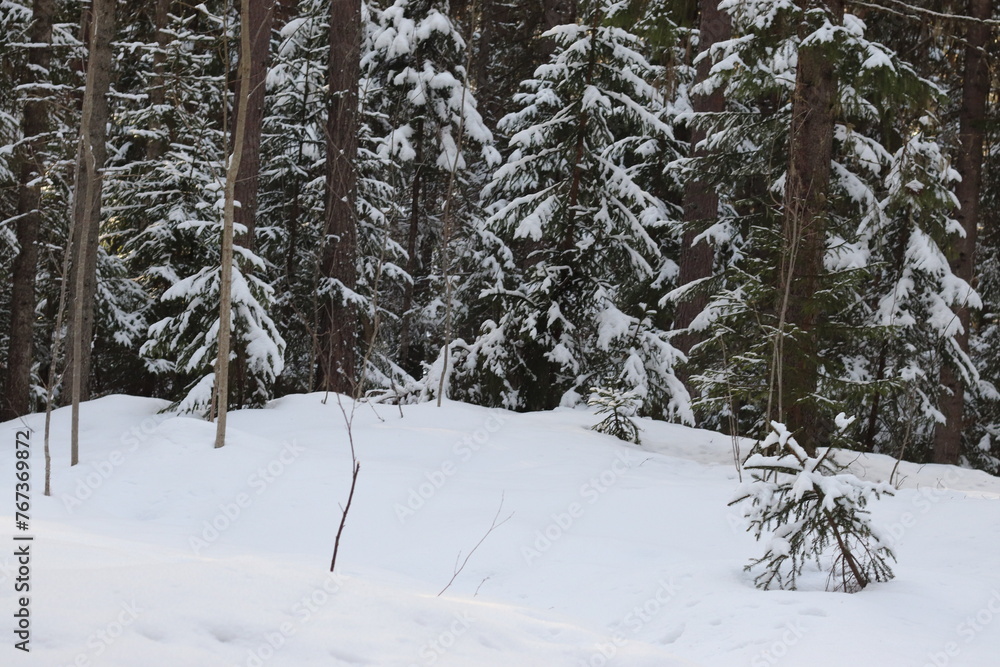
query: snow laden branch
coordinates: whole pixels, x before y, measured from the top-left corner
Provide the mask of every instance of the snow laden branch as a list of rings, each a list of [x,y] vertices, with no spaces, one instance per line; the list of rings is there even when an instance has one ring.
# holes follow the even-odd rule
[[[745,571],[756,573],[754,580],[757,587],[767,590],[773,587],[794,590],[807,562],[813,561],[820,570],[828,572],[827,591],[858,592],[872,582],[886,581],[894,577],[887,560],[895,560],[894,554],[871,523],[867,504],[871,498],[893,493],[888,484],[867,482],[844,472],[826,454],[809,457],[782,423],[771,422],[772,430],[765,440],[757,445],[742,467],[748,474],[748,480],[739,486],[731,505],[740,505],[757,540],[770,533],[766,553],[746,566]],[[836,421],[843,430],[853,421],[841,414]]]

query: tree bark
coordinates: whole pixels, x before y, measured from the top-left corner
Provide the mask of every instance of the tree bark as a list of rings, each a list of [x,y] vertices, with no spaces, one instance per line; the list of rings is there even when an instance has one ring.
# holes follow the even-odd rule
[[[236,215],[235,196],[245,142],[249,100],[249,93],[236,96],[235,128],[233,135],[233,150],[227,170],[220,270],[220,309],[215,391],[217,422],[215,449],[225,445],[229,395],[229,378],[231,339],[232,276],[234,236],[234,223]],[[252,43],[249,30],[252,0],[241,0],[241,39],[239,65],[240,92],[249,91],[249,82],[252,70]]]
[[[719,199],[713,184],[694,177],[684,185],[684,232],[682,238],[678,284],[683,286],[711,276],[714,262],[714,250],[705,239],[695,243],[698,234],[717,218]],[[728,14],[719,10],[717,0],[700,0],[699,53],[703,59],[697,64],[696,83],[700,84],[708,79],[713,60],[707,55],[713,45],[729,38],[732,32]],[[678,304],[674,320],[674,329],[687,329],[707,304],[707,297],[703,290],[690,295]],[[718,113],[725,110],[725,98],[722,89],[717,89],[709,95],[692,95],[692,107],[695,114]],[[707,151],[699,146],[706,138],[705,130],[694,127],[691,136],[691,156],[697,159],[707,157]],[[701,335],[687,331],[673,339],[674,346],[687,355],[693,345],[701,340]]]
[[[70,247],[73,258],[70,289],[70,301],[73,305],[69,327],[71,344],[67,354],[65,385],[70,388],[69,396],[73,406],[71,425],[71,466],[78,462],[79,401],[88,399],[97,276],[97,262],[101,212],[102,171],[107,157],[106,130],[109,114],[108,94],[110,87],[112,56],[111,42],[115,31],[116,0],[93,0],[86,78],[74,187],[74,232]]]
[[[238,232],[234,229],[235,238],[234,244],[251,251],[255,250],[255,237],[260,167],[260,153],[265,105],[266,76],[270,52],[271,36],[275,13],[275,0],[249,0],[249,22],[244,24],[248,26],[250,44],[248,93],[243,95],[244,78],[238,77],[235,83],[235,99],[240,100],[246,99],[246,112],[242,141],[242,153],[235,185],[235,226],[240,228]],[[246,352],[242,345],[236,345],[231,387],[235,404],[243,406],[248,398]],[[238,104],[234,110],[233,127],[231,139],[232,146],[237,141],[236,130],[240,125],[243,104]],[[242,60],[245,56],[241,50],[238,71],[242,71]]]
[[[327,122],[326,163],[325,239],[322,266],[323,279],[340,281],[346,291],[357,287],[357,219],[356,210],[358,131],[358,81],[360,72],[361,4],[359,0],[332,0],[330,7],[329,83],[331,96]],[[323,302],[319,332],[321,380],[324,390],[352,394],[357,380],[356,353],[359,316],[356,306],[342,292],[330,294]]]
[[[30,48],[22,85],[29,86],[22,119],[23,142],[19,158],[19,177],[15,231],[20,251],[13,261],[10,315],[10,332],[4,400],[0,408],[0,421],[10,420],[28,413],[30,409],[31,372],[35,313],[35,287],[38,253],[37,243],[42,219],[39,209],[41,197],[41,177],[45,170],[42,156],[49,127],[49,102],[45,89],[31,90],[31,84],[44,84],[51,57],[52,30],[55,7],[55,0],[34,0],[32,21],[29,31]]]
[[[779,322],[774,360],[779,366],[776,370],[775,402],[772,406],[772,415],[789,426],[807,453],[814,455],[818,443],[825,439],[823,421],[813,396],[817,388],[819,365],[815,331],[820,311],[814,297],[820,288],[826,235],[827,199],[830,180],[834,123],[833,110],[837,87],[832,58],[821,43],[799,48],[789,141],[790,151],[784,203],[784,246],[781,260]],[[803,9],[818,7],[825,9],[834,24],[839,24],[843,15],[843,0],[803,0]]]
[[[540,32],[544,32],[554,27],[572,23],[576,20],[578,11],[577,0],[541,0],[541,19]],[[555,41],[550,38],[535,39],[536,63],[541,64],[547,63],[554,52],[557,45]]]
[[[249,93],[246,97],[246,118],[240,167],[235,186],[235,200],[240,203],[235,215],[235,222],[247,230],[236,236],[236,244],[253,251],[256,218],[260,167],[260,152],[265,101],[265,86],[276,0],[249,0],[250,63]],[[241,106],[236,106],[232,142],[236,141],[235,131],[240,121]],[[242,78],[235,85],[237,99],[243,98]]]
[[[959,111],[959,134],[960,148],[956,160],[956,167],[962,178],[955,188],[960,207],[956,215],[964,231],[964,238],[955,239],[949,258],[952,272],[958,277],[972,284],[975,268],[975,256],[980,218],[980,197],[982,188],[984,137],[987,103],[990,90],[990,75],[984,50],[990,38],[990,27],[984,23],[968,22],[967,26],[962,101]],[[966,387],[951,363],[944,359],[940,374],[940,383],[944,389],[939,406],[946,422],[936,425],[933,458],[936,463],[958,464],[961,452],[961,439],[964,426],[964,408]],[[962,330],[955,339],[963,354],[969,353],[970,310],[964,302],[954,309]],[[992,15],[992,0],[969,0],[969,13],[974,19],[989,20]]]
[[[413,142],[416,147],[415,166],[414,175],[411,187],[411,197],[410,216],[407,240],[407,259],[406,270],[411,280],[405,284],[401,310],[400,341],[399,363],[406,371],[416,373],[419,368],[419,361],[411,358],[411,334],[413,315],[411,311],[418,279],[417,270],[420,265],[417,245],[419,234],[421,215],[422,192],[424,127],[423,119],[418,119],[415,127]]]
[[[167,31],[167,27],[172,0],[155,0],[154,11],[154,23],[155,37],[157,48],[153,55],[153,76],[148,93],[151,107],[162,107],[166,102],[166,49],[171,40],[171,34]],[[157,160],[166,152],[169,142],[158,138],[151,138],[147,144],[146,149],[147,160]],[[157,119],[152,129],[157,130],[163,128]]]
[[[498,52],[499,40],[515,32],[511,20],[512,6],[502,0],[480,0],[480,15],[475,64],[470,73],[477,89],[477,99],[479,111],[488,127],[495,128],[499,119],[503,117],[507,107],[506,99],[512,96],[509,93],[511,88],[505,77],[491,77],[495,67],[493,59]],[[509,69],[511,79],[517,76],[519,81],[526,78],[527,68],[513,64]],[[507,88],[503,92],[508,94],[502,94],[497,88]]]

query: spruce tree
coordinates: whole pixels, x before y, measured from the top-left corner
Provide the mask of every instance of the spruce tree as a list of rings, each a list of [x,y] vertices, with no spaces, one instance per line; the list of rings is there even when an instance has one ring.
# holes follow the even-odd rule
[[[219,328],[218,309],[224,172],[222,115],[213,112],[226,104],[216,41],[232,38],[221,29],[226,23],[203,4],[187,15],[175,17],[177,34],[166,52],[168,67],[184,67],[198,74],[184,80],[193,87],[172,98],[166,108],[148,111],[166,116],[157,124],[164,133],[173,128],[169,149],[158,159],[136,166],[152,186],[144,193],[156,202],[151,206],[132,209],[139,215],[153,215],[139,224],[140,231],[127,246],[160,302],[154,310],[160,319],[153,321],[141,350],[153,370],[174,375],[177,386],[172,394],[178,410],[206,414],[210,405]],[[259,406],[271,397],[273,384],[283,368],[284,341],[267,310],[274,290],[266,280],[266,265],[256,254],[241,246],[236,251],[233,273],[232,321],[234,345],[245,351],[246,390],[242,398],[232,397],[233,405]],[[187,28],[191,23],[212,27],[204,32]],[[156,194],[165,191],[175,193],[169,199]]]
[[[482,121],[467,73],[467,45],[444,6],[432,0],[398,0],[383,10],[371,10],[372,31],[367,52],[362,57],[362,73],[367,88],[364,103],[377,154],[398,167],[387,180],[397,193],[398,215],[392,220],[394,241],[405,250],[407,279],[400,292],[381,301],[395,314],[394,321],[384,320],[385,344],[396,346],[395,362],[410,378],[420,378],[425,363],[437,356],[443,342],[444,290],[440,268],[444,210],[451,182],[457,193],[475,191],[472,179],[499,160],[490,131]],[[466,226],[469,217],[460,211],[454,223],[459,230]]]
[[[467,345],[459,344],[466,395],[512,408],[537,409],[578,402],[592,386],[623,386],[637,393],[646,413],[691,420],[688,396],[673,371],[681,356],[654,322],[653,312],[642,299],[649,289],[668,282],[677,267],[663,256],[661,242],[673,211],[649,190],[650,162],[678,149],[659,97],[651,82],[658,72],[644,57],[642,41],[614,23],[619,6],[598,2],[586,7],[583,22],[559,26],[547,33],[558,45],[552,63],[539,67],[515,100],[518,109],[503,120],[500,130],[511,136],[512,154],[493,178],[485,194],[490,214],[480,235],[492,255],[481,278],[482,299],[494,304],[497,319],[485,319],[479,337]]]
[[[752,560],[745,570],[754,574],[754,584],[765,590],[772,588],[795,590],[807,564],[814,563],[818,570],[827,574],[826,590],[851,593],[859,591],[871,584],[894,578],[889,562],[896,557],[870,519],[869,503],[884,494],[892,495],[889,484],[864,482],[835,464],[829,454],[810,456],[782,423],[774,422],[767,437],[757,445],[743,466],[749,478],[740,485],[731,503],[741,507],[757,540],[768,536],[767,549],[763,556]],[[841,413],[836,420],[841,430],[851,424]]]
[[[713,243],[717,272],[698,286],[712,295],[705,309],[693,319],[692,329],[706,330],[706,340],[692,350],[692,379],[703,393],[699,403],[711,426],[722,426],[731,417],[741,432],[761,432],[779,410],[778,380],[791,362],[778,351],[809,339],[817,376],[813,387],[783,402],[814,405],[813,446],[824,446],[836,412],[846,411],[859,417],[850,431],[857,447],[898,451],[904,434],[877,425],[894,423],[893,410],[924,394],[927,398],[915,429],[925,433],[940,394],[936,381],[920,384],[935,371],[954,331],[932,316],[894,317],[885,315],[887,304],[928,312],[941,303],[952,303],[956,283],[951,271],[933,263],[933,257],[951,244],[954,173],[947,165],[947,149],[940,140],[940,123],[926,110],[940,103],[940,91],[891,49],[868,38],[868,26],[849,12],[840,23],[819,21],[804,35],[793,29],[806,16],[797,4],[734,1],[721,4],[733,21],[734,37],[718,45],[712,72],[700,86],[725,92],[725,112],[694,115],[694,122],[709,130],[704,154],[677,162],[681,178],[709,182],[721,198],[718,219],[701,228],[701,238]],[[829,187],[823,206],[822,261],[815,286],[795,298],[819,316],[809,336],[786,310],[783,286],[789,285],[787,231],[787,171],[793,83],[803,41],[820,41],[836,78]],[[894,286],[903,274],[918,282],[901,298],[894,298]],[[930,254],[906,248],[911,239]],[[676,299],[692,286],[684,286],[670,296]]]

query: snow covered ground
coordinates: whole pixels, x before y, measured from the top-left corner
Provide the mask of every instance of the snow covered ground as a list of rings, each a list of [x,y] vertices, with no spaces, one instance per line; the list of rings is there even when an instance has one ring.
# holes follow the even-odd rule
[[[214,424],[157,414],[161,401],[123,396],[105,397],[82,406],[80,466],[68,467],[68,409],[55,412],[53,497],[42,497],[42,415],[30,415],[32,459],[31,653],[15,650],[14,445],[19,422],[0,424],[0,613],[7,618],[1,665],[158,667],[415,665],[576,667],[767,666],[1000,666],[1000,478],[949,467],[901,465],[902,490],[874,506],[875,518],[895,539],[897,579],[853,595],[826,593],[815,576],[815,591],[758,592],[741,568],[762,550],[727,503],[736,485],[730,439],[716,433],[645,421],[641,448],[587,430],[597,420],[584,409],[522,415],[465,405],[357,406],[353,432],[362,471],[342,543],[337,577],[327,573],[335,534],[352,470],[344,417],[336,400],[313,394],[282,398],[265,409],[232,413],[227,447],[213,450]],[[894,462],[881,456],[861,456],[851,466],[869,479],[886,479]],[[438,596],[499,513],[498,522],[445,592]]]

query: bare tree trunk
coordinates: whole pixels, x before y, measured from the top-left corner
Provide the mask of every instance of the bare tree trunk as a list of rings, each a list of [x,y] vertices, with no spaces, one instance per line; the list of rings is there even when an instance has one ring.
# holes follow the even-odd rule
[[[344,289],[353,291],[357,285],[357,220],[356,209],[358,133],[358,81],[360,72],[361,16],[361,0],[332,0],[330,7],[330,31],[329,74],[330,100],[327,125],[326,162],[325,238],[321,269],[324,280],[335,280],[342,284]],[[319,331],[321,379],[324,390],[353,395],[358,374],[356,356],[359,314],[355,305],[348,300],[346,292],[329,294],[323,301]]]
[[[971,284],[974,276],[976,247],[980,220],[980,196],[982,187],[984,136],[987,102],[990,91],[990,74],[984,50],[990,38],[990,28],[987,24],[970,22],[967,25],[962,103],[959,111],[959,134],[960,146],[955,165],[963,179],[955,186],[960,208],[955,215],[965,231],[964,238],[955,239],[949,256],[952,273]],[[962,379],[946,359],[941,367],[940,382],[944,389],[940,401],[940,409],[945,418],[945,423],[936,425],[933,458],[936,463],[958,464],[961,452],[961,438],[964,427],[965,388]],[[963,353],[969,353],[968,336],[970,321],[970,312],[966,304],[962,302],[955,310],[962,329],[955,339]],[[989,20],[992,15],[992,0],[969,0],[969,13],[974,19]]]
[[[302,193],[302,178],[296,175],[293,182],[292,202],[286,221],[286,228],[288,232],[288,242],[285,258],[285,282],[289,287],[294,284],[296,272],[296,251],[298,247],[298,240],[300,220],[302,209],[301,201]],[[301,93],[302,104],[299,109],[299,121],[304,127],[308,122],[309,74],[312,60],[306,60],[306,76],[303,77],[306,88]],[[280,13],[279,18],[284,24],[293,17],[284,16],[292,9],[285,3],[279,3],[278,8]],[[304,152],[304,139],[300,137],[297,147],[297,163],[301,163]],[[308,389],[312,389],[311,382]]]
[[[24,141],[21,148],[17,206],[16,234],[19,248],[12,270],[10,329],[7,372],[3,402],[0,406],[0,421],[12,419],[29,412],[35,312],[35,286],[38,252],[37,243],[42,220],[39,209],[41,196],[41,177],[45,169],[41,154],[46,141],[44,135],[49,129],[49,103],[44,86],[36,90],[31,89],[32,84],[43,84],[51,57],[52,28],[55,9],[54,0],[34,0],[32,21],[29,31],[30,51],[22,85],[27,86],[28,96],[22,119]]]
[[[236,243],[242,247],[253,250],[254,240],[260,166],[260,151],[265,100],[265,82],[270,51],[271,36],[275,11],[275,0],[249,0],[250,62],[249,90],[241,161],[235,187],[235,199],[240,204],[235,213],[235,222],[246,227],[246,232],[236,236]],[[238,105],[234,115],[233,145],[236,141],[235,128],[239,126],[240,107]],[[242,99],[243,95],[242,79],[237,81],[235,88],[236,99]]]
[[[250,21],[250,0],[241,0],[241,40],[239,64],[240,95],[236,96],[235,130],[233,134],[233,150],[227,170],[221,255],[220,278],[220,310],[215,392],[217,423],[215,448],[222,448],[225,443],[229,395],[229,376],[231,341],[232,278],[235,210],[235,192],[244,148],[249,99],[249,85],[252,56]]]
[[[679,261],[679,285],[685,285],[711,276],[714,262],[714,251],[706,240],[694,241],[698,234],[717,218],[719,199],[713,184],[692,178],[685,184],[683,220],[685,224]],[[732,32],[728,14],[719,10],[717,0],[700,0],[699,52],[703,59],[697,65],[696,82],[700,84],[708,78],[712,63],[708,53],[713,45],[728,38]],[[697,292],[677,305],[673,329],[687,329],[698,314],[702,312],[707,304],[705,292]],[[692,95],[692,105],[694,113],[717,113],[725,110],[725,99],[722,89],[716,89],[711,95]],[[704,158],[708,152],[698,145],[707,138],[704,130],[694,127],[691,138],[691,153],[694,158]],[[702,337],[695,333],[685,333],[673,339],[674,346],[686,354]]]
[[[827,201],[831,170],[834,121],[833,110],[837,87],[832,59],[821,43],[799,48],[790,132],[790,154],[784,202],[784,242],[780,289],[783,293],[779,307],[779,327],[776,335],[775,376],[776,403],[771,406],[771,416],[786,422],[808,454],[814,454],[818,443],[824,439],[824,429],[813,397],[819,380],[815,329],[817,324],[818,308],[815,297],[820,287],[826,233]],[[825,9],[834,24],[840,23],[843,15],[843,0],[803,0],[804,10],[816,7]],[[786,335],[787,328],[794,329],[794,334]]]
[[[235,201],[240,203],[235,209],[235,223],[246,229],[235,235],[235,245],[254,251],[260,168],[260,153],[265,105],[266,76],[270,52],[271,36],[275,13],[275,0],[249,0],[249,29],[250,35],[250,70],[245,127],[241,160],[235,186]],[[244,405],[247,397],[246,375],[246,353],[242,346],[236,345],[231,387],[236,405]],[[240,122],[240,106],[236,107],[234,115],[232,145],[236,142],[235,132]],[[237,79],[235,87],[235,100],[244,97],[242,79]]]
[[[413,142],[416,146],[415,169],[411,190],[411,199],[410,216],[407,243],[407,261],[406,270],[412,281],[405,284],[401,312],[399,364],[405,369],[412,372],[417,368],[416,364],[410,364],[411,348],[412,309],[417,279],[418,258],[417,245],[421,216],[423,157],[423,134],[424,128],[423,119],[417,119]]]
[[[51,356],[46,387],[46,404],[44,427],[45,495],[51,495],[51,450],[50,446],[51,426],[51,417],[54,406],[53,397],[55,388],[58,383],[56,370],[63,342],[63,324],[66,308],[70,268],[70,255],[67,251],[63,256],[60,274],[60,285],[58,301],[55,312],[55,321],[52,334],[51,351]],[[70,219],[70,237],[75,226],[75,221]]]
[[[100,229],[102,173],[107,154],[106,136],[109,108],[107,97],[110,87],[112,55],[111,41],[115,31],[116,0],[93,0],[89,49],[74,189],[74,231],[70,247],[73,257],[69,300],[73,305],[70,322],[70,347],[67,360],[65,386],[69,386],[72,405],[71,438],[71,465],[78,463],[79,402],[89,398],[89,382],[97,274],[98,241]]]

